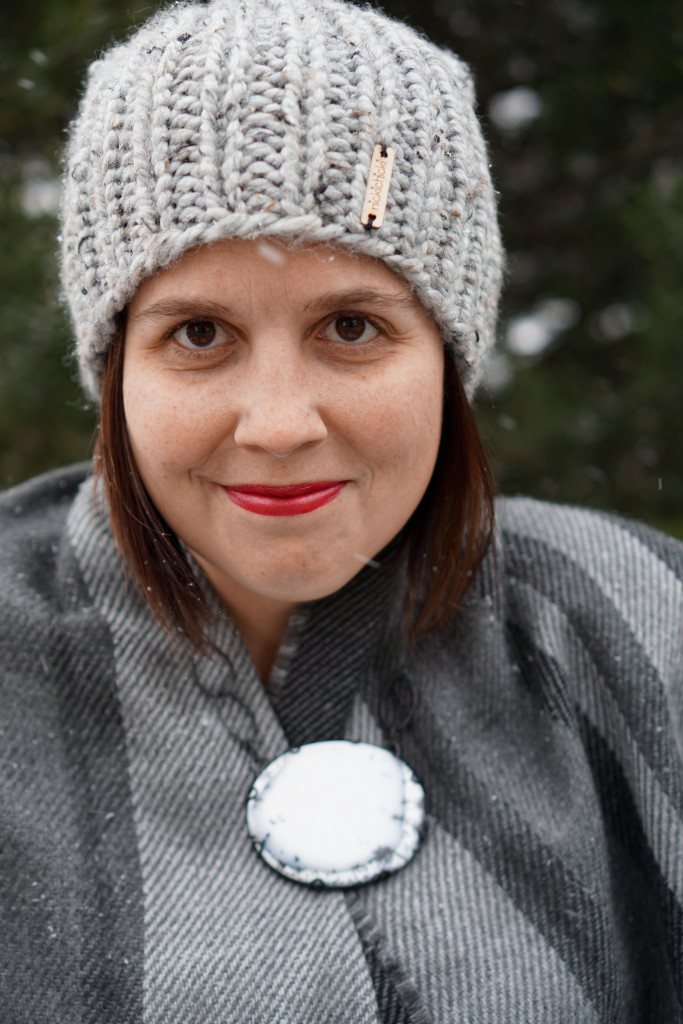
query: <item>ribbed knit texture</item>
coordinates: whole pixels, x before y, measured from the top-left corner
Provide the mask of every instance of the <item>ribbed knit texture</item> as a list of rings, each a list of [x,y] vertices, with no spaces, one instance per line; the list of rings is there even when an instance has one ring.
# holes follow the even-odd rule
[[[344,590],[302,610],[280,655],[277,692],[269,699],[228,619],[216,623],[214,636],[226,655],[200,658],[168,643],[128,585],[110,546],[107,522],[92,505],[90,483],[72,501],[79,478],[74,474],[33,482],[0,498],[0,683],[0,849],[2,854],[0,1019],[19,1024],[91,1022],[200,1024],[375,1022],[383,1024],[527,1024],[676,1024],[683,1021],[683,770],[680,757],[683,692],[683,558],[679,544],[644,528],[599,514],[517,500],[500,505],[497,556],[488,558],[454,625],[407,653],[400,639],[401,565],[389,558],[380,570],[365,569]],[[276,876],[251,851],[244,827],[244,801],[260,757],[272,757],[289,742],[337,735],[383,743],[395,714],[389,694],[398,679],[416,695],[412,720],[395,734],[399,749],[426,786],[429,826],[424,845],[407,868],[385,880],[344,894],[306,889]]]
[[[270,236],[336,245],[383,260],[410,284],[441,330],[471,395],[481,375],[485,356],[493,343],[501,269],[501,250],[486,151],[475,113],[472,83],[466,66],[407,27],[369,9],[333,0],[215,0],[210,4],[173,5],[91,66],[87,90],[72,129],[67,153],[62,210],[62,275],[64,295],[74,319],[77,351],[84,386],[92,398],[98,396],[106,352],[116,331],[115,314],[125,308],[142,281],[195,246],[226,238]],[[385,221],[380,229],[367,229],[360,220],[373,149],[377,143],[397,149]]]

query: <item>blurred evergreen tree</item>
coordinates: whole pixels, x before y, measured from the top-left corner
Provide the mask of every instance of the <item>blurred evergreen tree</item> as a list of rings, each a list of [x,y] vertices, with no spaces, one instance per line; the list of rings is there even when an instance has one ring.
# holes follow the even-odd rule
[[[384,9],[422,29],[439,44],[450,46],[472,65],[501,203],[501,220],[508,257],[508,281],[501,313],[500,353],[478,402],[479,418],[495,453],[501,490],[618,509],[683,535],[683,447],[678,439],[683,375],[683,313],[679,295],[683,248],[683,5],[673,0],[507,0],[385,0]],[[64,128],[75,109],[82,76],[94,54],[144,20],[157,5],[107,0],[40,0],[35,4],[5,6],[0,17],[0,177],[3,244],[0,248],[0,486],[87,454],[94,424],[62,355],[69,347],[69,327],[56,302],[55,183]]]
[[[105,0],[40,0],[31,4],[4,4],[0,12],[0,195],[0,309],[0,487],[16,482],[45,469],[89,456],[95,416],[78,389],[74,367],[66,362],[72,336],[67,316],[59,306],[56,251],[59,162],[65,126],[74,114],[84,74],[94,55],[133,24],[144,20],[155,9],[128,2]]]
[[[678,298],[683,252],[683,5],[665,0],[646,5],[636,0],[541,0],[512,3],[476,0],[454,5],[442,0],[434,11],[451,29],[445,38],[475,69],[482,108],[486,114],[494,174],[501,193],[502,224],[509,260],[500,337],[502,358],[479,405],[480,417],[496,453],[502,490],[623,510],[683,535],[683,452],[678,439],[683,388],[682,306]]]

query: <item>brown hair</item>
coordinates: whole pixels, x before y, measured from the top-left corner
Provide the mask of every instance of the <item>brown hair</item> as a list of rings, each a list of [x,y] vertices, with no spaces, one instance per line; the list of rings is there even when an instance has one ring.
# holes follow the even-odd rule
[[[434,472],[423,499],[403,531],[408,551],[408,581],[406,611],[406,632],[411,641],[442,627],[452,618],[477,572],[491,540],[494,518],[494,487],[486,450],[453,360],[446,357],[442,436]],[[162,625],[171,632],[181,631],[195,648],[202,649],[207,643],[204,626],[210,610],[181,544],[149,498],[133,457],[123,406],[123,382],[124,324],[122,319],[117,340],[109,348],[103,383],[99,429],[95,450],[95,474],[103,479],[110,508],[115,541],[139,590]]]

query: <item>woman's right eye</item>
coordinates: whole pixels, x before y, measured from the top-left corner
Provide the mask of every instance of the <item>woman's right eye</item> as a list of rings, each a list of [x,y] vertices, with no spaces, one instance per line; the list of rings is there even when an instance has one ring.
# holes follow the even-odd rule
[[[209,319],[193,319],[178,327],[172,337],[180,346],[193,351],[212,349],[226,341],[228,337],[226,331],[213,320]]]

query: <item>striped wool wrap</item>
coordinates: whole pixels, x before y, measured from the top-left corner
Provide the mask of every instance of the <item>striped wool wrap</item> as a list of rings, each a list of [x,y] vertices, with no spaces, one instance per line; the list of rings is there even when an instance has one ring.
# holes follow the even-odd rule
[[[117,317],[146,278],[175,261],[191,248],[228,238],[274,237],[336,246],[382,260],[412,287],[441,330],[470,395],[481,378],[486,354],[493,344],[501,270],[501,249],[485,146],[474,109],[473,83],[464,64],[407,27],[367,8],[334,0],[216,0],[210,3],[167,7],[129,40],[94,62],[67,149],[61,217],[63,295],[73,317],[82,382],[92,399],[99,395],[106,353],[117,330]],[[378,229],[364,227],[361,216],[374,147],[378,144],[396,150],[384,224]]]
[[[645,528],[601,514],[518,500],[500,503],[498,539],[453,626],[407,652],[401,641],[400,617],[403,563],[392,554],[363,569],[346,588],[295,615],[266,693],[235,628],[223,615],[211,627],[220,653],[204,657],[168,640],[130,586],[114,553],[106,514],[76,469],[24,485],[0,498],[0,735],[1,1019],[18,1024],[159,1024],[293,1024],[449,1024],[457,1020],[496,1024],[663,1024],[683,1021],[683,658],[683,555],[679,544]],[[426,787],[429,827],[423,846],[408,867],[387,879],[346,893],[309,889],[275,875],[251,849],[244,824],[244,802],[259,764],[293,744],[341,736],[396,746]]]

